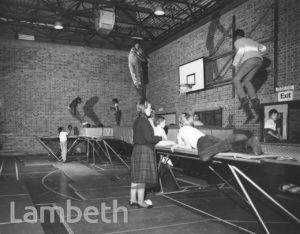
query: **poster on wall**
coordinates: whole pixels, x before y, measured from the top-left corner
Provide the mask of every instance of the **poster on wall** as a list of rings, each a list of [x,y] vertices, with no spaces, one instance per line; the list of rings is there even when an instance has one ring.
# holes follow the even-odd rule
[[[288,112],[288,104],[276,104],[272,105],[268,105],[264,106],[264,124],[269,118],[269,114],[270,110],[274,109],[278,111],[278,118],[276,122],[276,127],[278,128],[279,134],[282,138],[284,140],[288,139],[287,138]]]

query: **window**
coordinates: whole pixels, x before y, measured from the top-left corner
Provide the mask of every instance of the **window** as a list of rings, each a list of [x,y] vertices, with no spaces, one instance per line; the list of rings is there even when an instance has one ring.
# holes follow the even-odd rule
[[[166,125],[175,124],[176,124],[176,113],[167,113],[163,114],[158,114],[164,117],[166,121]]]
[[[213,126],[222,127],[222,110],[221,108],[216,110],[202,111],[198,111],[194,113],[199,115],[199,119],[204,125]]]

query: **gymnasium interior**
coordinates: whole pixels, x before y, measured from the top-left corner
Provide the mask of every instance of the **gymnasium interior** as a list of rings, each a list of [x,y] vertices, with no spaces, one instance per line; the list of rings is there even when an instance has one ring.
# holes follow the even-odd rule
[[[211,233],[215,234],[254,233],[296,234],[300,232],[300,8],[300,1],[295,0],[0,0],[0,234],[60,234],[167,233]],[[231,152],[220,152],[207,161],[200,160],[196,149],[173,148],[168,145],[156,145],[154,151],[158,176],[157,184],[147,188],[147,198],[152,201],[154,207],[146,208],[130,205],[132,152],[135,147],[133,125],[137,116],[137,103],[144,98],[149,100],[156,115],[163,116],[166,122],[166,133],[168,140],[176,143],[180,125],[179,117],[184,113],[196,116],[204,125],[196,128],[205,134],[224,140],[233,135],[238,139]],[[264,46],[260,66],[250,81],[260,102],[258,110],[252,102],[246,112],[233,79],[239,74],[239,68],[232,65],[236,53],[234,33],[241,28],[247,37]],[[145,56],[141,70],[141,87],[135,85],[128,58],[136,42],[140,45]],[[274,108],[280,121],[277,129],[278,142],[267,142],[265,124]],[[63,160],[58,127],[68,130],[66,161]],[[70,103],[78,97],[82,100],[75,108],[75,112],[81,114],[82,122],[75,118]],[[118,108],[122,111],[117,122],[114,98],[118,100]],[[259,153],[252,147],[254,143],[259,146]]]

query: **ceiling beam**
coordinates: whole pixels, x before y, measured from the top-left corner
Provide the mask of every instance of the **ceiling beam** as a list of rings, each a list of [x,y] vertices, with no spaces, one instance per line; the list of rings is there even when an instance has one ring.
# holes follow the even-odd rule
[[[154,35],[146,28],[144,26],[142,23],[142,22],[139,21],[133,17],[132,16],[132,15],[127,12],[128,11],[123,10],[124,14],[125,14],[131,19],[135,22],[136,22],[136,24],[140,26],[152,39],[155,39]]]

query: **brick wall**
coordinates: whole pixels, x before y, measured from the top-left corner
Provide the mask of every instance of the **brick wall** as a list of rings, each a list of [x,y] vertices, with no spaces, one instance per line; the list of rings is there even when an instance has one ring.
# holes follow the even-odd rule
[[[115,97],[119,99],[121,108],[123,113],[121,125],[126,126],[131,125],[136,113],[136,103],[139,97],[132,84],[128,69],[127,60],[128,52],[124,51],[108,50],[43,43],[21,41],[17,40],[8,41],[1,38],[0,43],[0,90],[1,110],[0,127],[1,139],[6,139],[2,144],[3,148],[13,145],[14,149],[29,152],[44,152],[34,138],[35,135],[57,135],[57,127],[71,124],[79,128],[81,124],[69,114],[67,107],[72,100],[79,95],[84,101],[79,107],[79,112],[84,113],[82,108],[86,101],[93,97],[98,97],[99,101],[94,105],[94,112],[105,126],[111,126],[115,124],[113,112],[108,108],[111,104],[111,99]],[[88,117],[88,122],[93,123]]]
[[[280,39],[279,48],[279,62],[278,71],[280,79],[278,81],[278,86],[285,86],[297,84],[299,87],[300,79],[300,41],[300,2],[296,0],[289,0],[287,1],[279,1],[279,41]],[[299,93],[298,93],[297,99],[300,99]]]
[[[291,142],[300,144],[300,123],[299,119],[300,113],[300,109],[291,109],[289,112],[289,127],[288,131]]]
[[[251,37],[267,46],[268,50],[266,55],[267,61],[264,71],[260,72],[256,78],[256,84],[258,88],[258,95],[263,103],[273,102],[277,101],[277,93],[274,92],[274,0],[266,1],[250,0],[230,11],[221,15],[216,15],[216,18],[184,36],[151,53],[151,62],[149,80],[149,96],[155,107],[159,108],[163,108],[166,113],[177,112],[175,113],[200,111],[210,109],[214,109],[223,108],[223,126],[227,126],[231,117],[236,128],[249,129],[259,136],[260,132],[260,123],[251,123],[243,126],[246,117],[244,112],[238,109],[239,102],[236,96],[233,96],[232,84],[229,84],[186,95],[179,95],[179,87],[178,66],[201,57],[206,57],[210,56],[216,46],[221,39],[225,31],[229,28],[232,23],[232,18],[235,14],[236,20],[236,28],[242,28],[247,33],[253,31]],[[300,94],[298,86],[300,72],[299,61],[299,48],[300,44],[299,37],[299,17],[294,9],[299,7],[297,1],[293,0],[287,1],[280,1],[279,8],[279,67],[278,84],[283,86],[288,85],[297,85],[297,89],[295,92],[295,98],[300,100]],[[206,67],[207,80],[211,80],[213,76],[222,70],[223,66],[230,57],[227,57],[215,60]],[[231,35],[227,35],[220,47],[217,51],[216,55],[231,51],[232,49],[232,42]],[[223,80],[231,80],[232,76],[232,70],[225,71],[221,74]],[[261,18],[264,17],[261,23],[257,24]],[[283,58],[287,60],[285,63],[282,62]],[[291,27],[286,25],[290,23]],[[288,32],[289,36],[285,37]]]

